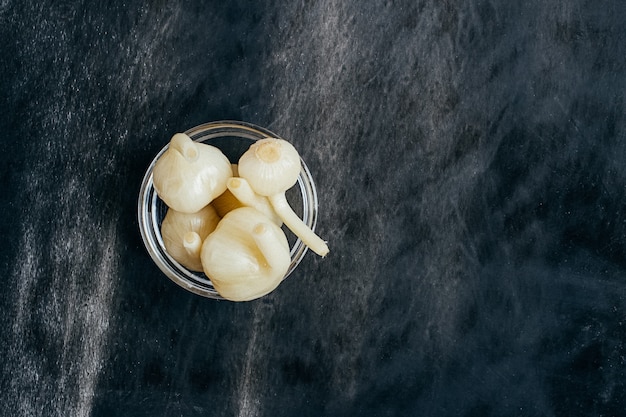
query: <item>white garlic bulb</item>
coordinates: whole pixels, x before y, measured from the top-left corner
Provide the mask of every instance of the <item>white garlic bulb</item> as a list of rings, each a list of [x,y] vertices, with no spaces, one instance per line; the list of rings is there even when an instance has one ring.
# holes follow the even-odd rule
[[[216,147],[202,143],[194,142],[188,135],[181,133],[177,133],[172,138],[168,148],[157,161],[153,170],[153,182],[156,193],[168,207],[180,212],[189,213],[197,212],[226,190],[226,182],[232,175],[231,164],[224,154]]]
[[[212,206],[208,205],[195,213],[182,213],[170,208],[167,212],[161,224],[161,233],[166,250],[175,260],[188,269],[195,271],[203,271],[200,255],[203,240],[212,232],[215,230],[220,219],[215,210]]]
[[[252,207],[242,207],[230,211],[219,223],[215,231],[206,238],[202,246],[201,259],[205,274],[209,277],[216,291],[224,298],[233,301],[249,301],[267,294],[275,289],[283,279],[291,262],[289,247],[285,233],[264,215]]]
[[[238,165],[239,176],[246,179],[254,191],[259,195],[268,197],[275,211],[289,229],[297,236],[312,250],[322,257],[328,255],[329,249],[325,242],[310,229],[293,211],[286,199],[285,192],[295,184],[301,169],[300,157],[296,149],[288,142],[282,139],[274,138],[267,138],[256,141],[240,158]]]

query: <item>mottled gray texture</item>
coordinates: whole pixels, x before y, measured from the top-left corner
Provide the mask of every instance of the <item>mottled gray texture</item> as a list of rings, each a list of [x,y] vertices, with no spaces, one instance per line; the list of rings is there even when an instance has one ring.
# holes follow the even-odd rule
[[[39,416],[297,416],[509,416],[619,416],[626,407],[626,3],[616,0],[596,4],[580,0],[543,2],[448,1],[196,2],[32,3],[0,0],[0,131],[3,147],[0,157],[0,223],[1,329],[0,415]],[[145,167],[173,133],[204,122],[223,119],[245,120],[270,128],[295,143],[315,177],[320,200],[319,234],[329,241],[331,254],[322,260],[309,253],[296,272],[271,295],[250,303],[215,302],[183,291],[159,272],[142,246],[136,222],[136,198]]]

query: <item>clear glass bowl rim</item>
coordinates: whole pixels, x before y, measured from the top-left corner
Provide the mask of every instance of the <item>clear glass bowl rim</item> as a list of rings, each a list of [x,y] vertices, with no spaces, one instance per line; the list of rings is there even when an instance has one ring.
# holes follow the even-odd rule
[[[169,148],[167,143],[152,160],[143,178],[140,189],[138,201],[138,220],[141,237],[148,253],[160,270],[172,281],[188,291],[204,297],[219,300],[223,300],[210,281],[204,274],[188,270],[175,261],[166,251],[159,231],[158,205],[163,204],[157,196],[153,186],[153,177],[152,172],[157,159]],[[194,140],[210,144],[211,139],[230,137],[257,140],[268,137],[283,138],[270,130],[251,123],[232,120],[223,120],[205,123],[191,128],[183,132]],[[315,184],[307,165],[301,157],[301,169],[296,186],[302,197],[302,219],[307,226],[315,230],[317,220],[318,202]],[[298,237],[290,248],[291,263],[283,280],[287,278],[296,268],[302,260],[308,249]]]

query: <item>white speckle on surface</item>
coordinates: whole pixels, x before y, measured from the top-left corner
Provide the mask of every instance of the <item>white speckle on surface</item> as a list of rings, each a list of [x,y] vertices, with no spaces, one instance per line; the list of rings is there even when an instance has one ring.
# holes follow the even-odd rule
[[[40,407],[45,407],[50,415],[58,416],[71,415],[83,417],[90,415],[94,392],[102,365],[102,356],[107,340],[111,306],[118,267],[115,250],[117,242],[115,223],[100,229],[96,233],[88,226],[91,221],[85,207],[70,209],[71,204],[87,192],[77,180],[69,180],[65,188],[68,193],[57,202],[68,207],[60,218],[48,219],[44,210],[35,203],[25,219],[18,265],[13,275],[13,282],[16,287],[15,313],[12,328],[13,345],[8,359],[13,365],[16,377],[11,380],[12,398],[23,416],[38,415]],[[28,186],[32,187],[46,181],[42,179],[30,179]],[[46,228],[49,232],[49,239],[38,238]],[[38,402],[31,401],[35,391]]]
[[[237,417],[253,417],[259,415],[261,402],[259,396],[259,361],[265,358],[264,354],[258,350],[258,337],[259,333],[263,328],[263,323],[267,321],[270,311],[265,304],[258,304],[254,307],[252,325],[250,326],[251,332],[245,352],[245,361],[238,389],[237,406]]]

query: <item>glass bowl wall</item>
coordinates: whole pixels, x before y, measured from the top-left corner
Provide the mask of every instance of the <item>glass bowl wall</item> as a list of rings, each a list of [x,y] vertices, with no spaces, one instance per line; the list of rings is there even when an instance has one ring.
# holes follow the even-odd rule
[[[196,294],[213,299],[223,299],[214,288],[209,277],[202,273],[189,270],[181,265],[169,255],[164,245],[160,231],[161,223],[167,211],[167,207],[157,195],[153,186],[153,168],[159,157],[169,148],[166,144],[149,165],[142,182],[138,202],[138,216],[140,232],[148,253],[159,268],[167,277],[180,286]],[[236,121],[220,121],[203,124],[189,129],[185,133],[195,141],[218,147],[234,165],[238,162],[240,156],[257,140],[269,137],[281,138],[278,135],[264,128],[248,123]],[[286,196],[294,210],[311,229],[315,231],[318,202],[314,181],[304,161],[301,159],[302,167],[296,185],[286,192]],[[307,247],[287,229],[283,226],[290,245],[291,264],[283,280],[292,273],[304,257]]]

